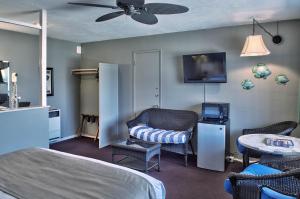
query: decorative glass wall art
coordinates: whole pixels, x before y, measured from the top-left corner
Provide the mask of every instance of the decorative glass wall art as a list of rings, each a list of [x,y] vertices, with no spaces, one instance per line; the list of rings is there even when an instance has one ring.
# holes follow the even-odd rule
[[[271,72],[268,67],[264,64],[260,63],[260,64],[255,65],[257,66],[253,66],[252,71],[254,75],[255,78],[261,78],[266,79],[270,74],[271,76]]]
[[[280,74],[276,76],[275,79],[276,83],[279,85],[286,85],[288,81],[289,82],[290,81],[286,75],[284,74]]]
[[[242,82],[241,84],[243,89],[248,90],[252,89],[255,85],[254,84],[251,80],[247,79],[243,81]]]

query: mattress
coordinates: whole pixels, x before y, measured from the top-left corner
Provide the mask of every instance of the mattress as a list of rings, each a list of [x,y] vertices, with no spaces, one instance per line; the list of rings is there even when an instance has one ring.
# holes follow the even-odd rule
[[[91,184],[93,188],[89,189],[89,184],[85,184],[81,182],[81,186],[79,187],[87,191],[86,196],[88,197],[79,196],[76,198],[100,198],[106,199],[120,198],[121,193],[123,199],[131,199],[132,195],[139,195],[140,198],[142,193],[143,194],[142,198],[159,199],[165,199],[165,189],[162,182],[150,176],[140,172],[124,167],[99,160],[94,159],[47,149],[32,149],[34,152],[35,160],[33,157],[33,161],[38,162],[46,156],[45,159],[50,159],[53,154],[54,157],[63,158],[62,161],[66,161],[72,160],[80,162],[80,171],[87,171],[95,167],[96,171],[100,170],[99,174],[100,178],[96,176],[92,176],[92,183],[98,183],[97,190],[94,189],[96,184]],[[8,185],[14,186],[18,189],[22,190],[22,184],[18,182],[20,178],[16,177],[16,184],[12,183],[13,179],[10,175],[6,176],[6,172],[0,172],[0,199],[11,199],[20,198],[28,199],[28,192],[23,198],[22,192],[12,191],[8,188]],[[51,189],[46,192],[48,194],[53,192],[53,196],[44,197],[42,198],[69,198],[75,193],[66,193],[63,197],[59,186],[56,187],[52,185]],[[12,165],[11,162],[5,162],[5,159],[9,161],[17,156],[12,153],[5,157],[5,155],[0,156],[0,160],[1,164],[6,163]],[[84,176],[86,172],[81,172],[81,176],[77,175],[74,177],[75,181],[77,176],[78,181],[89,182],[91,176]],[[147,191],[143,193],[134,188],[142,186],[147,187]],[[60,185],[65,186],[63,190],[68,190],[67,183],[68,179]],[[36,154],[43,153],[43,151],[47,154],[42,156],[44,157],[39,159]],[[25,152],[21,151],[19,155],[30,154],[31,150]],[[29,173],[22,174],[21,179],[25,176],[31,176]],[[40,168],[42,164],[32,165]],[[21,168],[22,164],[18,164],[16,168]],[[107,176],[107,171],[110,171],[111,176]],[[87,179],[87,181],[82,181],[82,176]],[[51,171],[56,168],[46,168]],[[24,181],[24,184],[30,184],[30,182]],[[13,171],[9,171],[13,174],[18,173]],[[116,184],[107,184],[115,181]],[[23,187],[24,190],[28,190],[28,187]],[[65,171],[73,169],[66,168],[65,167]],[[106,175],[101,175],[102,170]],[[72,181],[71,185],[74,186],[74,182]],[[49,176],[50,180],[54,176]],[[36,186],[36,182],[31,183]],[[47,174],[41,173],[42,176]],[[72,187],[71,191],[76,188]],[[85,169],[83,165],[87,165]],[[87,175],[92,173],[87,172]],[[59,171],[55,171],[56,174]],[[30,181],[33,178],[29,178]],[[21,185],[15,185],[18,183]],[[41,194],[45,194],[42,191]],[[43,188],[45,187],[43,183]],[[69,179],[73,179],[73,177]]]

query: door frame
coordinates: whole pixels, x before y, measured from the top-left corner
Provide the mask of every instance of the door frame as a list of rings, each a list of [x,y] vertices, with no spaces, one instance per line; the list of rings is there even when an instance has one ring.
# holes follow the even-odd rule
[[[154,49],[150,50],[141,50],[133,51],[132,54],[132,89],[133,87],[132,96],[132,113],[133,117],[137,116],[135,114],[135,65],[136,55],[139,54],[147,53],[158,52],[159,56],[159,107],[161,107],[162,103],[161,97],[162,95],[162,88],[161,84],[162,80],[162,60],[162,49]]]

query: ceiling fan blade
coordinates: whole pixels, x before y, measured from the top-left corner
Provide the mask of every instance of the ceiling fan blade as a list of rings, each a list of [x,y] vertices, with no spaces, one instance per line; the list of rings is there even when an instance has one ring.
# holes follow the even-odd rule
[[[70,2],[67,4],[76,5],[85,6],[94,7],[109,8],[113,9],[117,9],[120,8],[116,6],[104,5],[99,4],[87,3],[76,3]]]
[[[188,8],[184,6],[174,4],[162,3],[147,3],[149,4],[145,4],[144,8],[145,7],[147,11],[153,14],[178,14],[188,12],[189,8]]]
[[[139,13],[135,13],[131,15],[132,19],[134,19],[134,20],[144,24],[151,25],[156,24],[158,21],[157,17],[153,14],[145,11],[143,10],[142,9]]]
[[[96,22],[100,22],[109,20],[120,16],[126,13],[123,11],[117,11],[119,12],[115,12],[107,14],[102,16],[97,19],[96,18]]]

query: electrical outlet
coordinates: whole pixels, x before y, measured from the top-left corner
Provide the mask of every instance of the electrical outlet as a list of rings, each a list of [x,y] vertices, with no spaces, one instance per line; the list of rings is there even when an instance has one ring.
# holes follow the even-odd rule
[[[227,156],[226,159],[227,162],[233,163],[235,159],[234,156]]]

